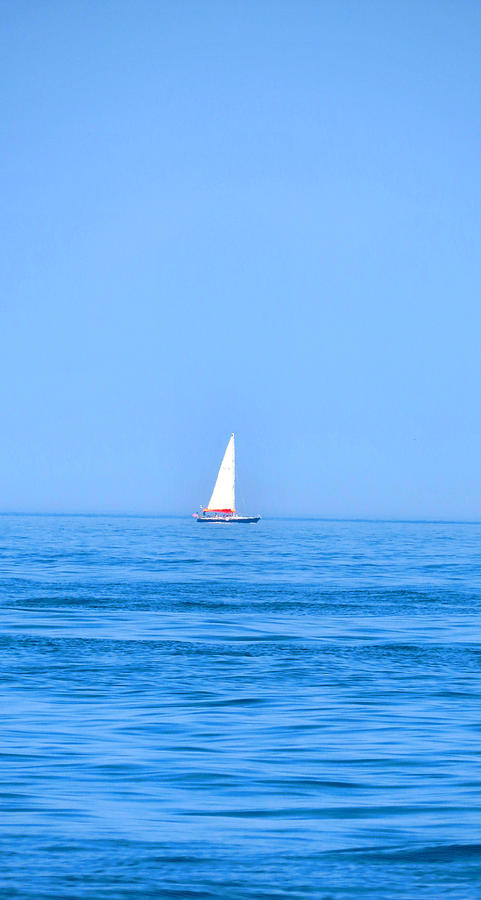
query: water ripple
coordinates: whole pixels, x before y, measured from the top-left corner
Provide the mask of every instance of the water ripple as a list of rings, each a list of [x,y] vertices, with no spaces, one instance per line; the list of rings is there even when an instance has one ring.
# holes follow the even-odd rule
[[[479,707],[481,684],[481,605],[480,526],[472,524],[264,521],[253,529],[200,529],[189,519],[2,516],[0,522],[2,729],[0,743],[0,872],[3,898],[108,900],[147,897],[300,898],[478,898],[481,893]]]

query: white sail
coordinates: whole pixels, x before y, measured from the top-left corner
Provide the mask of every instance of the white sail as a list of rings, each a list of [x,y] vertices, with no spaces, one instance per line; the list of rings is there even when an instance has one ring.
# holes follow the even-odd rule
[[[235,457],[234,434],[232,434],[227,446],[218,474],[214,489],[207,508],[208,510],[227,511],[235,511]]]

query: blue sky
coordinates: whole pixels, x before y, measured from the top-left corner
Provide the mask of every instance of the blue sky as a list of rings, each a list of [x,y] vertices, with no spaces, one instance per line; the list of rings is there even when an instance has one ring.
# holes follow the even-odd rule
[[[481,518],[480,311],[481,6],[474,2],[150,2],[4,3],[1,7],[1,205],[0,510],[188,513],[207,500],[229,435],[236,431],[239,482],[247,509],[273,515]]]

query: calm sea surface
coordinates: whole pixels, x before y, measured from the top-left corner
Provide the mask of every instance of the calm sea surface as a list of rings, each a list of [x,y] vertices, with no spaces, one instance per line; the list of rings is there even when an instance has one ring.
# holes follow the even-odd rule
[[[476,524],[430,524],[264,520],[257,526],[202,527],[191,519],[1,516],[0,521],[1,678],[0,787],[0,898],[262,898],[477,898],[481,897],[481,526]]]

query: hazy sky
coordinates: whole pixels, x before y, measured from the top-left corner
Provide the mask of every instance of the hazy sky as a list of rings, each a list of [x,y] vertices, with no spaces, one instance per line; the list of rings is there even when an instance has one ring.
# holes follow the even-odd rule
[[[300,0],[36,3],[13,0],[0,4],[1,134],[1,217],[0,506],[1,510],[191,512],[208,499],[229,434],[236,431],[239,486],[248,511],[279,515],[481,518],[481,3]]]

